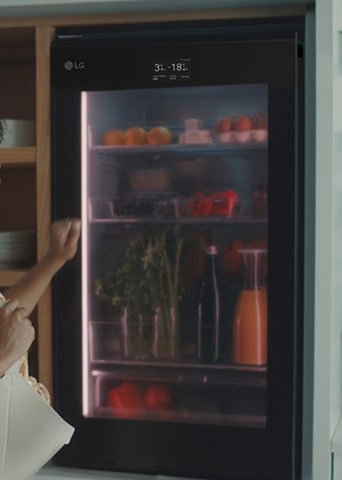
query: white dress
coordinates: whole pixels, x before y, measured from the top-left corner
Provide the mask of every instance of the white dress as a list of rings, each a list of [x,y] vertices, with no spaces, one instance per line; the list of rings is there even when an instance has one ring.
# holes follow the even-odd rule
[[[49,394],[46,388],[35,379],[28,374],[27,358],[25,356],[9,368],[6,373],[0,380],[0,480],[30,480],[63,446],[69,442],[74,432],[74,428],[62,419],[56,411],[49,405]],[[0,293],[0,309],[5,299]]]

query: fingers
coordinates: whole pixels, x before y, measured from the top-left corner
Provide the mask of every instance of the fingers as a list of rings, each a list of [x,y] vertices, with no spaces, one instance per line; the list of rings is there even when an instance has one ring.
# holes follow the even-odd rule
[[[67,233],[69,233],[72,225],[72,220],[68,217],[64,220],[65,222],[65,226]]]
[[[8,314],[15,311],[18,308],[19,304],[19,300],[15,298],[14,299],[10,299],[6,300],[6,302],[3,307],[3,310]]]
[[[26,308],[20,306],[18,299],[12,299],[7,301],[2,309],[0,309],[0,315],[1,319],[0,324],[0,348],[2,360],[3,371],[5,371],[19,359],[23,355],[28,351],[35,338],[35,329],[31,321],[28,317],[28,312]]]
[[[81,227],[81,222],[77,219],[72,219],[74,220],[69,219],[70,223],[68,225],[68,241],[72,244],[77,244],[77,243],[79,239]]]
[[[24,336],[27,340],[27,347],[25,348],[29,348],[29,347],[35,338],[35,329],[33,325],[31,320],[26,316],[27,311],[23,308],[19,308],[14,312],[15,318],[18,324],[22,330]]]
[[[68,217],[64,219],[55,221],[52,225],[52,228],[55,233],[61,235],[64,239],[64,241],[70,241],[74,242],[78,240],[80,233],[81,227],[81,223],[79,219],[75,218],[70,218]]]
[[[19,304],[19,300],[17,299],[11,299],[6,302],[6,303],[3,308],[5,315],[9,316],[13,319],[15,319],[22,322],[24,326],[34,328],[31,321],[28,317],[28,312],[26,308],[24,307],[20,307]]]
[[[31,335],[33,339],[35,335],[35,330],[33,326],[32,322],[28,317],[28,313],[25,307],[17,307],[12,313],[12,319],[13,319],[20,323],[24,328],[29,329],[29,333],[33,334]]]

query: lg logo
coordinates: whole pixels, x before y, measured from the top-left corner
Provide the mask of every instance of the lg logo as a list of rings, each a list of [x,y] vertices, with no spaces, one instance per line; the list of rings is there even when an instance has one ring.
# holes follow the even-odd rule
[[[85,64],[84,62],[80,62],[66,61],[64,64],[64,66],[65,70],[69,71],[74,70],[80,70],[85,68]]]

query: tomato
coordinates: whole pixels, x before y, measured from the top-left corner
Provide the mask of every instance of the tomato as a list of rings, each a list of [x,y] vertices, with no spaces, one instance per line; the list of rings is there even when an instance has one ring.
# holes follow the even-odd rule
[[[161,410],[167,410],[171,406],[172,402],[172,396],[170,390],[163,386],[159,385],[151,385],[145,392],[144,400],[144,404],[147,409],[160,411]]]
[[[221,133],[230,132],[232,129],[232,119],[229,117],[221,117],[217,122],[215,126],[215,129],[216,133]]]
[[[257,129],[262,129],[267,130],[268,128],[268,117],[264,114],[257,114],[254,119],[255,127]]]
[[[249,116],[245,115],[241,115],[237,117],[236,117],[234,121],[234,130],[237,131],[247,131],[253,129],[254,124],[253,123],[253,119]]]
[[[118,416],[126,418],[132,418],[136,416],[137,410],[143,408],[143,395],[141,390],[137,384],[133,382],[124,382],[119,386],[111,389],[108,395],[107,403],[109,407],[113,408],[113,412]]]

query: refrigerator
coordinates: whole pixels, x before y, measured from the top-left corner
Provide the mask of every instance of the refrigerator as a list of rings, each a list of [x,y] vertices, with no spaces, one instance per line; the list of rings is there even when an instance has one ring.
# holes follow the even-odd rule
[[[53,285],[54,359],[54,404],[58,412],[77,429],[71,442],[55,457],[56,464],[90,469],[224,480],[295,480],[300,478],[302,421],[303,236],[304,165],[304,20],[300,17],[275,19],[198,21],[58,28],[51,49],[53,218],[78,217],[83,221],[79,254],[55,277]]]

